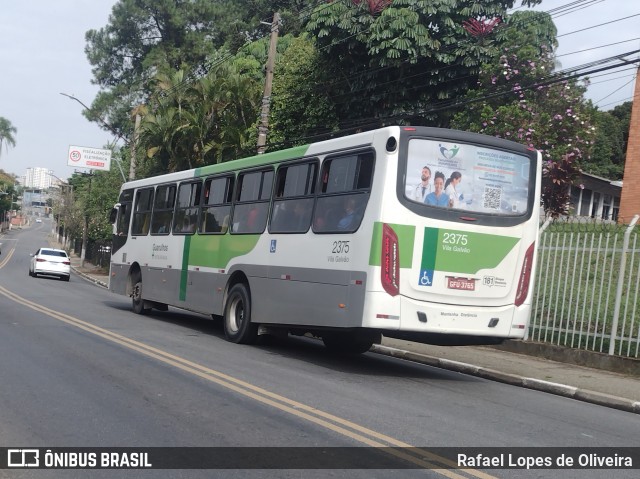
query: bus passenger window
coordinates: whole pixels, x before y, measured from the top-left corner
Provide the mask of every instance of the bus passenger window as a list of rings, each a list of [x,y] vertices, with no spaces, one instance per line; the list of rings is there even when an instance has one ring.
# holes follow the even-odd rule
[[[171,184],[169,185],[162,185],[157,187],[154,202],[151,225],[151,230],[152,234],[169,234],[173,218],[173,211],[175,202],[176,190],[176,184]]]
[[[137,190],[134,208],[134,217],[131,234],[134,235],[148,235],[149,230],[154,193],[152,188]]]
[[[322,166],[321,183],[321,190],[318,197],[313,222],[313,232],[318,233],[352,233],[358,229],[362,220],[368,201],[373,178],[374,156],[370,151],[338,157],[327,158]]]
[[[309,230],[314,201],[314,197],[317,174],[317,159],[312,162],[307,161],[303,163],[283,165],[278,169],[276,179],[276,197],[271,214],[269,232],[274,233],[305,233]]]
[[[174,234],[191,234],[195,233],[197,228],[199,208],[202,186],[202,181],[180,183],[178,191],[178,195],[174,217],[173,230]]]
[[[234,207],[231,233],[250,233],[259,234],[264,232],[266,226],[274,174],[272,169],[267,170],[255,171],[240,174],[238,177],[238,186],[236,194],[236,203]]]
[[[228,230],[234,181],[234,176],[223,176],[225,177],[208,178],[205,182],[200,219],[201,223],[200,228],[201,233],[225,234]]]

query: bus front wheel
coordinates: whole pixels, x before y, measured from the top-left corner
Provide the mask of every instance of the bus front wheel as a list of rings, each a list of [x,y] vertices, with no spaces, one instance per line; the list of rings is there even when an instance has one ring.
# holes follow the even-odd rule
[[[132,299],[132,309],[135,314],[143,315],[150,311],[150,309],[145,307],[145,302],[142,296],[142,282],[141,278],[136,278],[137,280],[133,286],[133,290],[131,295]]]
[[[251,304],[250,295],[247,286],[241,282],[231,287],[225,306],[224,313],[224,330],[226,339],[230,342],[244,344],[251,344],[255,342],[257,338],[258,325],[251,323]]]

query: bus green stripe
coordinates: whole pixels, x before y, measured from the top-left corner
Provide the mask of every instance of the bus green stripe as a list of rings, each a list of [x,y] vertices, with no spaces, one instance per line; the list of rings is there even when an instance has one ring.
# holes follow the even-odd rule
[[[427,227],[424,234],[422,255],[421,268],[423,270],[428,270],[432,271],[436,269],[435,267],[439,241],[439,229],[435,228]]]
[[[210,165],[195,169],[194,177],[206,176],[218,173],[223,173],[229,171],[235,171],[243,169],[256,167],[289,160],[300,158],[306,155],[310,145],[304,145],[296,147],[264,154],[227,162]]]
[[[185,236],[182,259],[183,257],[182,266],[180,279],[179,292],[179,301],[186,301],[186,294],[188,274],[189,255],[188,253],[190,250],[191,236]]]

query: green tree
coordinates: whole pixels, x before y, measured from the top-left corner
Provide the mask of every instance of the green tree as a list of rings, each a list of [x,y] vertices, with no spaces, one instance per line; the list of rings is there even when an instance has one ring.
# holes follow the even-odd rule
[[[308,36],[304,35],[294,39],[286,50],[279,56],[277,64],[277,74],[274,79],[270,123],[269,143],[281,146],[291,146],[290,140],[304,139],[315,133],[333,131],[339,126],[333,103],[330,98],[332,92],[326,87],[331,81],[330,69],[324,66],[312,40]]]
[[[205,76],[192,83],[184,83],[184,71],[178,71],[173,76],[159,75],[155,83],[157,102],[149,106],[141,124],[140,144],[152,161],[146,167],[147,174],[188,169],[231,159],[250,152],[253,148],[257,115],[260,104],[261,83],[257,81],[260,64],[243,57],[234,62],[221,64],[215,67]]]
[[[590,158],[582,162],[581,167],[583,171],[609,179],[616,180],[622,179],[623,174],[625,153],[624,149],[625,129],[625,125],[615,116],[608,111],[602,112],[595,109],[592,114],[594,119],[595,131],[595,138],[593,148],[593,152]],[[626,129],[628,132],[628,123]]]
[[[10,121],[3,117],[0,117],[0,155],[1,157],[3,145],[7,150],[9,146],[14,147],[16,143],[14,135],[17,133],[17,129],[12,125]]]
[[[631,113],[633,104],[632,100],[616,106],[613,109],[608,111],[608,112],[618,120],[621,128],[622,136],[622,151],[623,155],[626,155],[630,130]]]
[[[318,47],[335,79],[330,86],[333,92],[332,98],[341,126],[356,125],[365,119],[369,122],[378,123],[391,119],[406,119],[415,124],[447,124],[446,112],[436,116],[422,113],[441,100],[453,98],[475,86],[480,65],[495,56],[507,29],[493,28],[501,18],[508,18],[507,10],[514,5],[514,1],[407,0],[381,1],[338,0],[316,8],[306,27],[316,38]],[[472,41],[464,26],[470,22],[482,24],[486,32],[481,41]],[[536,4],[539,0],[525,1],[524,5]]]
[[[0,169],[0,215],[3,215],[8,211],[12,209],[14,205],[12,202],[18,194],[16,187],[17,178],[13,175],[5,172],[4,170]],[[0,223],[5,221],[5,216],[0,216]]]
[[[288,21],[285,30],[294,31],[301,26],[297,15],[313,2],[294,0],[280,0],[276,2],[265,0],[143,0],[120,0],[114,6],[106,27],[87,31],[85,52],[93,69],[94,83],[100,86],[101,90],[86,115],[89,120],[96,121],[98,117],[103,118],[124,137],[130,137],[133,129],[130,114],[134,105],[149,103],[153,80],[159,73],[170,75],[179,70],[185,70],[185,81],[191,81],[205,74],[218,63],[221,57],[236,53],[246,42],[269,36],[270,26],[260,21],[271,21],[274,9],[278,9]]]

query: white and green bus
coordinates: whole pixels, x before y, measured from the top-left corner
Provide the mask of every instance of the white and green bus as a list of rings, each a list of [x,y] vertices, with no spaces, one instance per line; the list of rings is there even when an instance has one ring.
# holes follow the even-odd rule
[[[447,129],[394,126],[191,170],[124,183],[112,216],[114,231],[110,272],[110,291],[132,297],[133,311],[141,315],[153,308],[165,310],[170,306],[223,318],[226,339],[238,343],[253,343],[260,334],[314,334],[333,350],[366,351],[383,336],[443,345],[492,344],[524,336],[530,316],[540,206],[541,156],[535,149],[498,138]]]

